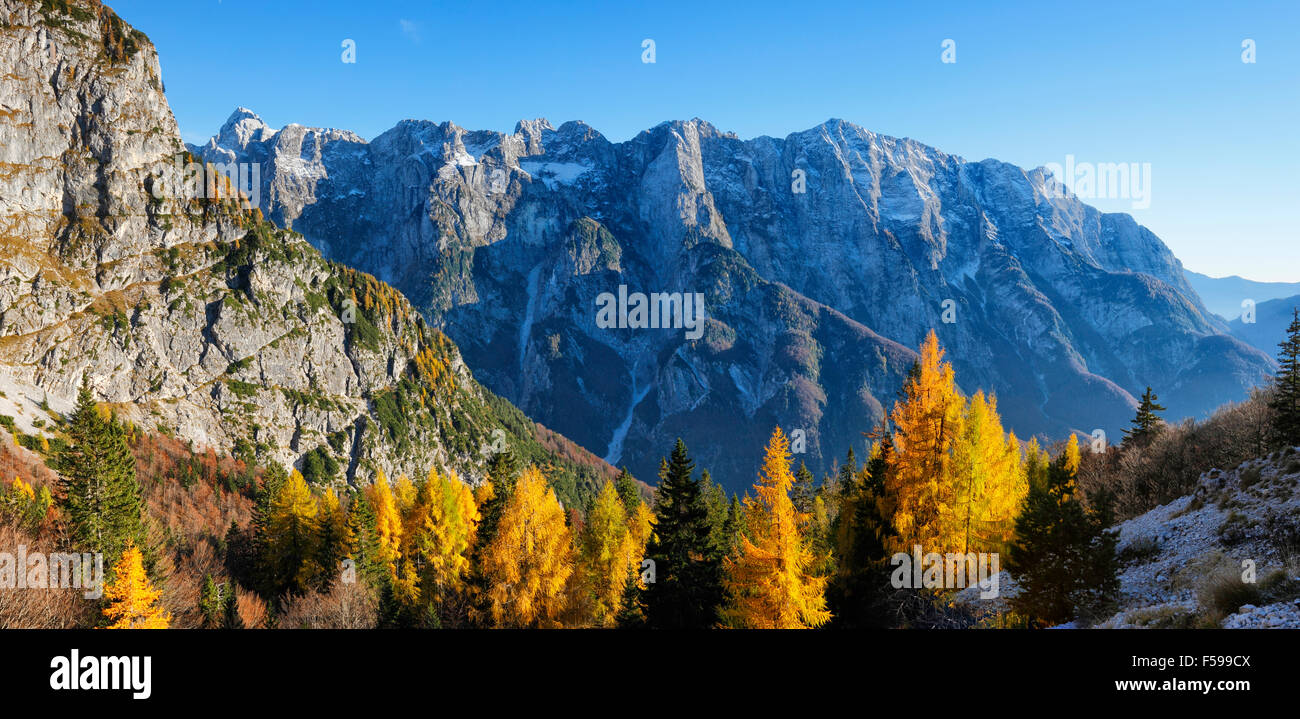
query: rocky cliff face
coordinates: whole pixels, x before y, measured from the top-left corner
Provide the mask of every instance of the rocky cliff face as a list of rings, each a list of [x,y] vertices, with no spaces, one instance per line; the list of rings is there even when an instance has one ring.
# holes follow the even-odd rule
[[[612,143],[583,123],[520,122],[513,134],[469,131],[450,123],[405,121],[369,143],[347,132],[290,126],[276,132],[241,108],[199,154],[215,160],[264,162],[263,193],[271,219],[301,232],[328,256],[373,272],[406,292],[429,319],[457,341],[481,381],[589,448],[646,476],[678,434],[736,489],[749,483],[762,437],[776,424],[806,431],[809,466],[824,468],[886,412],[925,332],[936,327],[965,389],[993,389],[1010,426],[1022,435],[1100,428],[1117,437],[1144,386],[1155,387],[1174,416],[1197,415],[1243,394],[1269,370],[1269,357],[1226,335],[1223,320],[1206,311],[1168,247],[1127,215],[1105,213],[1049,190],[1050,176],[991,160],[972,163],[909,140],[881,136],[837,119],[790,137],[742,140],[699,120],[661,124],[625,143]],[[699,340],[668,330],[607,329],[597,325],[597,297],[623,284],[632,292],[703,292],[708,326]]]
[[[212,177],[191,166],[161,87],[158,59],[149,40],[97,3],[72,4],[63,10],[21,0],[0,0],[0,185],[0,370],[7,406],[33,416],[69,406],[84,373],[99,397],[139,425],[266,460],[298,464],[308,452],[334,459],[348,478],[367,482],[377,470],[420,477],[435,463],[475,482],[499,437],[527,459],[555,462],[571,486],[611,470],[528,420],[476,384],[454,344],[424,321],[398,292],[373,278],[327,261],[298,235],[272,227],[252,205],[260,186],[252,174]],[[287,170],[271,186],[278,207],[303,193],[307,181]],[[236,143],[269,140],[238,126],[224,140]],[[543,442],[570,455],[561,461],[541,446]],[[335,133],[330,142],[347,142],[352,136]],[[277,139],[288,144],[295,133],[286,130]]]

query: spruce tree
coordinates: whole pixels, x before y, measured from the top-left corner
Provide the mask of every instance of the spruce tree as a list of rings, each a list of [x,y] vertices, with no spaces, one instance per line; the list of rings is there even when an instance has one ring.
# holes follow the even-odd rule
[[[200,594],[199,608],[201,613],[203,626],[208,627],[215,627],[219,625],[223,609],[223,598],[212,574],[205,574]]]
[[[1289,446],[1300,445],[1300,308],[1293,311],[1293,320],[1287,330],[1288,338],[1279,344],[1280,350],[1278,357],[1279,371],[1274,380],[1273,392],[1270,405],[1275,414],[1273,425],[1277,440]]]
[[[643,592],[646,623],[650,628],[701,629],[717,626],[719,609],[724,599],[720,550],[714,543],[708,507],[700,483],[692,477],[694,462],[689,459],[685,445],[679,437],[669,460],[661,460],[660,483],[657,491],[655,511],[656,517],[655,532],[647,547],[647,558],[655,562],[656,580]]]
[[[1131,427],[1124,430],[1125,444],[1131,444],[1140,448],[1148,445],[1160,432],[1163,428],[1164,423],[1157,413],[1167,409],[1157,402],[1158,398],[1149,385],[1142,397]]]
[[[1068,453],[1063,453],[1049,466],[1045,484],[1031,486],[1022,514],[1017,518],[1014,536],[1009,549],[1008,568],[1016,578],[1020,591],[1010,602],[1013,608],[1032,622],[1041,625],[1052,625],[1080,618],[1093,618],[1109,609],[1118,589],[1114,533],[1106,531],[1111,518],[1109,498],[1101,497],[1090,509],[1078,498],[1075,477],[1077,468]]]
[[[144,547],[143,502],[135,474],[135,461],[123,427],[114,417],[102,415],[95,401],[87,379],[83,377],[76,408],[68,420],[69,444],[56,458],[64,501],[64,510],[73,544],[80,551],[102,551],[106,562],[115,562],[129,543]]]
[[[790,494],[792,500],[797,511],[802,514],[809,514],[813,513],[813,507],[816,491],[814,476],[802,460],[794,476],[794,482]]]
[[[236,586],[234,582],[223,584],[222,602],[223,600],[223,614],[221,626],[224,629],[241,629],[246,628],[238,611]]]
[[[628,516],[632,516],[637,508],[642,502],[641,495],[635,479],[625,465],[614,480],[616,490],[623,504],[624,509]]]
[[[850,492],[839,496],[839,511],[832,529],[837,549],[835,553],[836,568],[826,595],[834,616],[833,625],[842,628],[884,628],[892,625],[882,603],[888,592],[886,541],[894,535],[889,519],[885,512],[884,491],[893,448],[892,439],[887,432],[880,431],[877,447],[850,484]]]

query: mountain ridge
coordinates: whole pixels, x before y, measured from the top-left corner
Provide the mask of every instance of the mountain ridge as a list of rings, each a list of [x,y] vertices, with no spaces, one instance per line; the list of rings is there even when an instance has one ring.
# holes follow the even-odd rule
[[[513,134],[465,129],[451,122],[403,121],[369,142],[342,132],[288,125],[268,139],[193,148],[208,160],[262,161],[268,217],[301,233],[328,256],[368,270],[403,290],[429,320],[457,340],[479,380],[599,455],[605,456],[630,414],[629,463],[640,476],[652,474],[661,449],[682,433],[706,464],[742,483],[755,467],[742,442],[760,443],[762,423],[801,429],[813,440],[806,460],[823,471],[881,420],[925,331],[935,328],[967,385],[997,392],[1007,423],[1023,435],[1102,430],[1117,437],[1146,385],[1155,386],[1175,416],[1202,416],[1224,401],[1240,399],[1269,373],[1270,357],[1228,336],[1226,321],[1207,311],[1169,248],[1126,213],[1102,213],[1053,188],[1049,174],[993,160],[970,162],[911,140],[885,137],[838,119],[783,138],[742,139],[698,119],[661,123],[617,144],[582,122],[519,121]],[[705,290],[709,319],[705,339],[687,344],[659,330],[639,337],[594,328],[592,299],[620,284],[647,291]],[[707,425],[739,416],[734,438],[718,437]],[[842,324],[840,317],[871,331],[871,337]],[[845,377],[843,364],[866,363]]]

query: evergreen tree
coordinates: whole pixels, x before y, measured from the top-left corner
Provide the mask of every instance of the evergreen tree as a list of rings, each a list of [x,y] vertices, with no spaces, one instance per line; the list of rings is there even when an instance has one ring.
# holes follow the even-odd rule
[[[68,422],[69,444],[56,458],[64,501],[63,509],[73,546],[79,550],[103,552],[106,562],[115,562],[128,543],[143,546],[145,540],[141,492],[135,476],[135,461],[122,426],[115,418],[102,412],[94,400],[87,378],[83,377],[76,407]]]
[[[813,511],[813,506],[816,495],[815,479],[811,471],[807,468],[805,463],[801,461],[798,469],[794,475],[794,482],[790,493],[797,512],[810,515]]]
[[[347,515],[338,496],[333,489],[326,489],[318,498],[319,507],[318,524],[320,535],[316,543],[318,552],[317,563],[321,570],[319,586],[323,590],[327,590],[336,578],[340,569],[340,563],[343,558],[350,555],[354,538],[350,531]]]
[[[224,608],[223,599],[220,592],[220,587],[211,574],[205,574],[200,594],[199,608],[201,613],[203,627],[219,627]]]
[[[714,544],[708,506],[700,483],[692,477],[694,465],[683,442],[678,438],[669,460],[661,460],[660,483],[656,493],[654,533],[647,548],[646,557],[655,563],[656,580],[643,593],[643,603],[647,626],[654,628],[710,628],[717,624],[724,596],[720,549]]]
[[[237,592],[235,582],[230,582],[225,585],[225,591],[223,595],[223,615],[221,627],[224,629],[241,629],[245,628],[244,622],[238,611]]]
[[[1300,445],[1300,308],[1293,311],[1293,320],[1287,331],[1287,338],[1279,344],[1280,350],[1278,357],[1279,371],[1274,380],[1270,405],[1275,414],[1274,429],[1278,441],[1289,446]]]
[[[623,504],[625,512],[629,517],[634,514],[637,506],[643,503],[641,495],[636,481],[627,468],[623,467],[615,479],[614,484],[619,497]]]
[[[364,492],[355,492],[352,497],[347,517],[348,534],[353,538],[351,550],[345,557],[354,561],[358,578],[380,594],[388,584],[388,572],[380,557],[377,529],[377,520],[372,503]]]
[[[734,529],[729,523],[730,515],[730,508],[726,491],[721,485],[712,481],[711,476],[708,470],[701,470],[700,489],[707,508],[709,524],[711,528],[710,540],[723,556],[727,555],[737,542],[731,535]]]
[[[849,495],[838,497],[839,509],[832,531],[835,537],[835,573],[827,590],[828,603],[833,613],[834,626],[846,628],[883,627],[891,626],[889,618],[879,604],[887,594],[888,580],[886,576],[887,542],[892,535],[892,526],[884,510],[884,495],[893,447],[891,435],[882,429],[876,436],[870,458],[860,471]]]
[[[1131,444],[1140,448],[1145,447],[1163,430],[1164,423],[1157,413],[1167,409],[1157,402],[1158,398],[1149,385],[1143,394],[1135,416],[1131,423],[1131,427],[1124,429],[1124,442],[1126,446]]]
[[[1045,485],[1031,487],[1023,511],[1016,521],[1015,532],[1009,551],[1008,567],[1017,580],[1021,592],[1010,600],[1012,607],[1033,622],[1045,625],[1098,616],[1108,609],[1118,591],[1114,533],[1106,531],[1111,519],[1108,502],[1102,501],[1090,509],[1076,496],[1077,440],[1073,457],[1068,448],[1049,466]]]

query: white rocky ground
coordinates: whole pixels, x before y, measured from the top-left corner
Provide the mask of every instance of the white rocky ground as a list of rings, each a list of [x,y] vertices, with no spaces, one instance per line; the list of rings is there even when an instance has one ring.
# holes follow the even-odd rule
[[[1300,514],[1300,454],[1293,449],[1266,458],[1251,460],[1230,471],[1213,470],[1203,475],[1195,492],[1120,524],[1119,552],[1124,564],[1121,574],[1121,611],[1101,625],[1107,627],[1186,626],[1192,616],[1207,609],[1205,588],[1215,577],[1249,579],[1248,569],[1253,565],[1256,587],[1274,572],[1281,571],[1295,579],[1297,566],[1289,561],[1273,527],[1288,522],[1293,526]],[[1221,621],[1225,628],[1270,627],[1300,627],[1300,605],[1292,599],[1258,607],[1248,604]]]
[[[1217,625],[1226,628],[1300,628],[1300,559],[1296,533],[1300,528],[1300,447],[1249,461],[1230,471],[1212,470],[1204,474],[1195,492],[1119,524],[1120,611],[1097,626],[1106,628],[1204,627]],[[1255,585],[1261,600],[1245,604],[1228,616],[1215,616],[1207,589],[1215,581],[1240,582],[1253,562]],[[1005,571],[1000,578],[1000,598],[980,601],[976,588],[956,593],[954,602],[976,609],[978,614],[1006,612],[1006,600],[1018,591],[1013,578]],[[1270,581],[1278,583],[1278,571],[1291,580],[1293,589],[1269,589]],[[1289,539],[1281,528],[1290,526]],[[1074,622],[1060,628],[1074,628]]]

